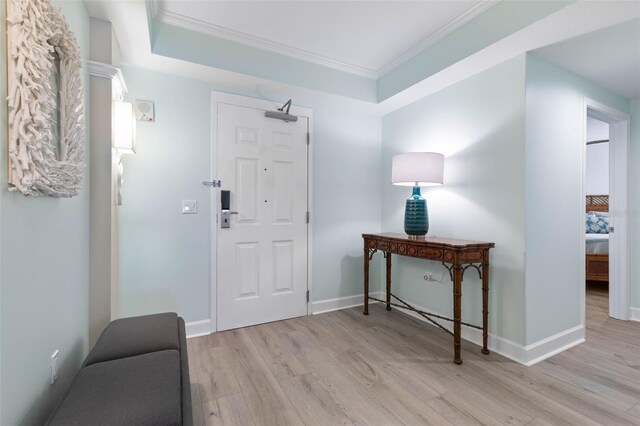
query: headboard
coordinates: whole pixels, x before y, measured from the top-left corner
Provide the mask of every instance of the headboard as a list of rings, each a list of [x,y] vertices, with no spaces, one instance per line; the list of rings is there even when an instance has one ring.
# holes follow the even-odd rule
[[[601,212],[609,212],[609,195],[586,195],[586,212],[590,212],[594,211]]]

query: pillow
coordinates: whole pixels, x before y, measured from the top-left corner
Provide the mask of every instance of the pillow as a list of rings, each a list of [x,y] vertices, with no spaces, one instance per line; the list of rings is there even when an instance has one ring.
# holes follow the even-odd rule
[[[601,217],[594,215],[596,214],[588,213],[586,215],[586,234],[608,234],[609,221],[609,217]]]

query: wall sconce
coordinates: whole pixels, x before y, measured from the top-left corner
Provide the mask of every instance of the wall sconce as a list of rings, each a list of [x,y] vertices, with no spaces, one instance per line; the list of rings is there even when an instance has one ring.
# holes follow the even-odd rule
[[[136,129],[136,122],[132,103],[120,101],[113,101],[114,124],[113,135],[113,146],[119,154],[130,154],[135,155]]]
[[[123,155],[135,155],[136,137],[136,122],[132,104],[127,102],[119,101],[113,101],[113,136],[112,145],[115,151],[117,157],[116,174],[116,205],[121,207],[122,203],[123,167],[121,160]]]

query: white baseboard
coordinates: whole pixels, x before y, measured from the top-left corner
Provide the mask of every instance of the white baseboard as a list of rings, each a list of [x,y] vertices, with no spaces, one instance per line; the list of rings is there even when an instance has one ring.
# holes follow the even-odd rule
[[[630,307],[629,310],[629,319],[632,321],[636,321],[640,322],[640,308],[632,307]]]
[[[488,337],[488,349],[524,365],[527,361],[525,346],[512,341],[490,333]],[[465,340],[480,346],[482,346],[482,334],[481,330],[471,328],[462,326],[461,337]],[[392,308],[435,327],[433,324],[417,313],[403,308],[396,307]],[[450,331],[453,331],[453,324],[448,321],[442,321],[435,319],[442,325]],[[438,314],[432,310],[414,304],[414,308],[430,313]]]
[[[186,337],[189,338],[197,337],[211,334],[211,321],[208,319],[205,320],[190,322],[185,324],[186,333]]]
[[[536,342],[525,347],[527,358],[525,365],[530,366],[551,357],[572,347],[585,342],[585,329],[583,325],[578,325]]]
[[[583,325],[579,325],[529,345],[525,346],[504,338],[490,333],[488,339],[488,348],[492,351],[504,356],[526,366],[531,366],[585,341],[585,330]],[[363,305],[363,294],[311,302],[311,313],[314,315]],[[208,319],[185,324],[187,338],[191,338],[211,334],[211,321]],[[462,327],[462,338],[481,347],[482,341],[482,334],[480,330]],[[403,308],[393,307],[398,311],[425,322],[426,324],[433,325],[415,312]],[[630,320],[640,321],[640,308],[630,308]],[[384,300],[384,292],[376,292],[369,295]],[[438,313],[414,304],[417,309],[436,314]],[[452,331],[452,322],[440,321],[447,328]],[[374,301],[370,304],[378,303]]]
[[[507,339],[494,335],[490,333],[488,337],[488,347],[490,351],[495,352],[526,366],[531,366],[561,352],[585,341],[585,331],[583,326],[579,325],[529,345],[525,346]],[[480,346],[482,345],[482,334],[481,330],[471,328],[463,326],[461,336],[465,340]],[[402,308],[394,307],[394,309],[420,320],[430,325],[435,326],[415,312]],[[451,331],[453,330],[453,323],[446,321],[440,321],[441,324]],[[437,313],[423,307],[414,305],[417,309],[432,313]]]
[[[364,294],[358,294],[360,295],[347,296],[338,298],[315,301],[311,302],[311,313],[314,315],[344,309],[355,307],[363,305],[364,298]],[[377,292],[375,293],[370,293],[370,297],[383,298],[382,293]],[[378,302],[369,302],[373,304]]]
[[[359,295],[349,296],[319,301],[311,302],[311,314],[319,314],[363,305],[364,294]],[[197,337],[207,335],[211,333],[211,321],[208,319],[204,320],[186,323],[186,332],[187,338]],[[382,298],[384,296],[379,292],[370,293],[370,296],[378,298]],[[378,302],[369,302],[372,304]]]

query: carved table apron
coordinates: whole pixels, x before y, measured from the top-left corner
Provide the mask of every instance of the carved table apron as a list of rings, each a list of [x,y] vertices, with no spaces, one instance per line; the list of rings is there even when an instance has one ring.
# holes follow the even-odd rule
[[[491,248],[496,247],[494,243],[431,237],[419,239],[410,239],[406,234],[382,233],[380,234],[363,234],[364,248],[364,315],[368,315],[368,305],[370,299],[386,304],[386,309],[391,311],[391,306],[399,307],[413,311],[454,337],[454,360],[455,364],[461,364],[461,325],[483,330],[483,341],[482,354],[490,354],[487,347],[488,329],[489,267],[489,252]],[[419,310],[391,293],[391,254],[393,254],[441,262],[449,272],[453,287],[453,319]],[[476,269],[482,281],[482,327],[461,321],[461,309],[462,283],[464,272],[470,268]],[[383,252],[386,262],[386,302],[369,296],[369,262],[377,251]],[[453,322],[453,333],[433,319],[435,318]],[[397,300],[400,304],[391,302],[391,297]]]

